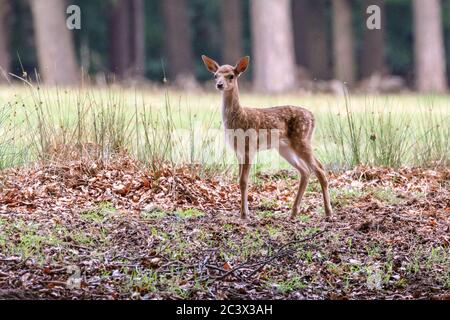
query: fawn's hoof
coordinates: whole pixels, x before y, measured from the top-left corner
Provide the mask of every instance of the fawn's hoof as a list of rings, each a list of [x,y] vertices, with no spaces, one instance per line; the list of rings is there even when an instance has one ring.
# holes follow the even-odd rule
[[[241,220],[248,220],[248,214],[242,214],[241,212],[241,217],[240,215]]]
[[[292,210],[289,218],[291,221],[296,219],[299,213],[299,209],[295,209],[293,208]]]
[[[242,208],[241,208],[240,212],[240,216],[242,220],[247,220],[249,215],[249,211],[248,207],[244,207]]]

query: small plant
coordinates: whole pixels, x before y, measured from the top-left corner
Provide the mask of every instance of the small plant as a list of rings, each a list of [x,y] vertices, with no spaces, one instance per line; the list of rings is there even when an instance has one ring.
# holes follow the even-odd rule
[[[276,199],[270,198],[263,198],[259,207],[264,210],[274,210],[278,208],[279,206],[279,205]]]
[[[380,257],[380,252],[381,250],[378,244],[374,243],[373,244],[367,245],[365,249],[366,249],[367,254],[369,258],[374,259],[374,260]]]
[[[139,270],[133,270],[129,278],[128,283],[126,287],[128,291],[141,292],[156,292],[158,289],[157,285],[158,285],[159,276],[157,272],[153,270],[147,270],[143,271]]]
[[[348,205],[357,198],[363,196],[363,193],[358,189],[351,187],[350,188],[332,189],[330,189],[331,202],[335,205],[340,207],[344,207]]]
[[[381,290],[383,286],[383,278],[384,274],[382,270],[377,266],[375,265],[371,265],[373,266],[369,266],[366,268],[367,280],[367,286],[369,290]]]
[[[406,271],[411,274],[416,274],[420,272],[421,261],[423,256],[423,251],[422,247],[418,247],[413,249],[409,256],[409,260],[406,266]]]
[[[391,205],[397,205],[402,203],[403,201],[402,199],[398,198],[395,192],[392,188],[374,188],[371,193],[375,199],[376,199],[386,204]]]
[[[116,211],[114,207],[111,203],[107,202],[100,202],[96,208],[82,212],[80,214],[83,219],[95,222],[100,222],[104,220],[108,215]]]
[[[445,288],[450,289],[450,272],[449,272],[444,280],[444,286]]]
[[[307,222],[311,220],[311,217],[307,215],[299,215],[298,218],[301,222]]]
[[[91,246],[94,245],[94,238],[89,234],[85,232],[81,231],[75,232],[77,231],[73,231],[72,233],[71,231],[70,237],[76,244],[83,245],[87,245]]]
[[[270,225],[267,226],[267,231],[270,238],[275,240],[281,237],[282,233],[279,229]]]
[[[278,291],[282,294],[288,294],[294,291],[298,290],[303,289],[306,287],[301,278],[297,276],[296,276],[292,278],[292,279],[278,283],[276,285]]]
[[[190,209],[177,211],[175,213],[176,216],[182,219],[186,219],[197,218],[201,217],[205,215],[204,213],[194,208]]]
[[[315,180],[311,180],[307,187],[306,192],[320,192],[320,185],[317,180],[318,179],[313,179]]]
[[[162,210],[156,209],[158,210],[153,210],[149,212],[145,211],[141,212],[140,216],[145,220],[163,219],[164,218],[167,216],[167,213]]]
[[[231,232],[234,228],[235,227],[231,224],[224,224],[223,227],[224,230],[228,232]]]
[[[425,265],[426,269],[431,270],[433,270],[436,265],[448,265],[450,262],[450,254],[445,248],[441,247],[432,247],[430,251],[426,260]]]
[[[275,213],[272,211],[268,210],[264,210],[262,211],[257,211],[257,214],[263,218],[271,218],[275,216]]]
[[[313,261],[314,255],[312,251],[308,250],[304,250],[300,249],[301,250],[298,250],[296,255],[297,255],[298,258],[305,261],[309,263],[312,263]]]
[[[263,248],[265,244],[265,242],[259,231],[256,230],[254,233],[245,235],[242,240],[241,243],[237,244],[237,248],[240,255],[243,259],[247,259],[255,255],[260,255]]]

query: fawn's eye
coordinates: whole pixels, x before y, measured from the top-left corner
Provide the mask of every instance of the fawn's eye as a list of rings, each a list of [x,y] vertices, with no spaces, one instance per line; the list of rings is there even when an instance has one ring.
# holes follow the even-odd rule
[[[218,77],[217,73],[216,75],[215,73],[214,78],[217,79]]]
[[[229,75],[228,78],[229,80],[233,80],[234,79],[234,75]]]

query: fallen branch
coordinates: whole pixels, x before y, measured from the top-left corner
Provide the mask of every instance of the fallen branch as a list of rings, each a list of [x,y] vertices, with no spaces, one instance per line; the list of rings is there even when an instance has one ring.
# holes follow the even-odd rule
[[[300,240],[294,240],[287,243],[280,247],[277,251],[277,253],[266,259],[257,263],[249,264],[245,262],[230,270],[225,273],[224,274],[214,278],[214,282],[215,281],[223,279],[239,270],[252,268],[259,267],[253,271],[246,277],[248,278],[252,276],[260,270],[266,265],[276,259],[287,255],[293,252],[293,249],[283,250],[293,244],[302,243],[311,240],[324,233],[326,230],[322,230],[310,236]]]

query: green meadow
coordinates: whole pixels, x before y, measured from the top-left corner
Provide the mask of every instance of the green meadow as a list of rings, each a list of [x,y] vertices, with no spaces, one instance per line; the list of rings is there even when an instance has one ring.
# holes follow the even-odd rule
[[[117,87],[76,89],[39,88],[31,85],[4,87],[0,89],[0,167],[9,167],[39,160],[47,160],[55,156],[54,151],[70,147],[96,145],[96,156],[106,158],[117,152],[126,152],[151,166],[155,166],[165,161],[175,164],[196,163],[205,168],[217,170],[227,170],[234,167],[234,154],[224,146],[221,124],[221,98],[219,93],[212,91],[183,92],[161,88],[137,89],[126,89]],[[330,169],[337,170],[351,168],[359,164],[393,167],[407,166],[433,166],[446,165],[449,157],[449,131],[450,97],[442,96],[407,94],[387,96],[350,95],[346,96],[295,94],[269,96],[242,92],[241,101],[244,106],[265,107],[280,105],[296,105],[308,108],[315,114],[317,125],[314,141],[314,147],[319,158]],[[277,170],[289,167],[274,151],[266,151],[259,154],[253,170]]]

